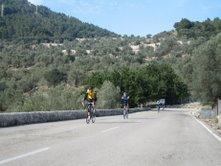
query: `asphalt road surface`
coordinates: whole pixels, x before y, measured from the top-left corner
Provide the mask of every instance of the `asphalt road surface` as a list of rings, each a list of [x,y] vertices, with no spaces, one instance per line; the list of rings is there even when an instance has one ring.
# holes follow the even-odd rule
[[[130,115],[128,120],[124,120],[122,116],[102,117],[96,119],[96,123],[87,125],[84,120],[79,120],[31,125],[0,129],[0,166],[91,166],[221,166],[221,142],[210,133],[195,119],[183,111],[164,111],[159,114],[150,111],[148,112],[143,112]]]

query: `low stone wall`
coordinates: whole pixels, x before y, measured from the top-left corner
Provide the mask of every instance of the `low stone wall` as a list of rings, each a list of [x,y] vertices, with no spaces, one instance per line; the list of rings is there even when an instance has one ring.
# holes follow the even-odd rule
[[[210,109],[212,110],[208,109],[201,109],[200,113],[199,118],[204,119],[212,119],[216,117],[217,116],[216,111],[215,109]]]
[[[0,127],[6,127],[22,125],[28,124],[41,123],[50,122],[61,121],[78,119],[82,119],[86,117],[86,113],[84,111],[80,110],[71,110],[67,111],[58,111],[38,112],[29,112],[9,113],[1,113],[0,116]],[[122,113],[122,109],[110,109],[106,110],[97,110],[96,112],[96,116],[100,117],[101,116],[108,116],[121,115]],[[135,109],[130,109],[129,113],[133,113],[147,110],[148,109],[142,108],[143,109],[137,108],[133,108]]]
[[[219,115],[218,117],[217,115],[218,123],[218,129],[221,129],[221,115]]]
[[[219,115],[221,115],[221,99],[219,99],[218,102],[217,106],[218,114]]]

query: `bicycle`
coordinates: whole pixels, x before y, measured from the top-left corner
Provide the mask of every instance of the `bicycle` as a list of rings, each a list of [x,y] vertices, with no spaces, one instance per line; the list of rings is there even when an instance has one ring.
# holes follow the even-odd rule
[[[91,120],[92,123],[95,123],[96,117],[95,110],[92,103],[89,103],[87,107],[88,111],[86,119],[86,123],[89,124]]]
[[[124,119],[128,119],[128,106],[124,106],[123,113],[123,117]]]
[[[159,106],[158,104],[157,109],[158,115],[160,112],[160,104]]]

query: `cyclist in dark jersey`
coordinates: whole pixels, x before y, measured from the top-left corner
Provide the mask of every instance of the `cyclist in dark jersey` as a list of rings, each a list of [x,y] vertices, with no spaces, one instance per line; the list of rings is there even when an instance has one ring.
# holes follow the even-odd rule
[[[121,96],[121,101],[124,107],[129,107],[129,97],[126,92],[124,92],[122,98]]]
[[[122,97],[121,96],[121,101],[123,105],[123,110],[124,108],[123,113],[124,119],[127,118],[128,118],[129,103],[129,97],[125,91]]]

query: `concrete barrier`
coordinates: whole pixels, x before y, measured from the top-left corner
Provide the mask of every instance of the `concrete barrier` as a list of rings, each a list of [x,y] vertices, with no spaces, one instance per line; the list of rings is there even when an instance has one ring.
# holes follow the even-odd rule
[[[71,120],[78,119],[82,119],[86,117],[86,113],[84,111],[80,110],[71,110],[67,111],[58,111],[38,112],[28,112],[8,113],[0,113],[0,127],[6,127],[22,125],[28,124],[41,123],[51,122],[60,121]],[[121,115],[122,113],[122,109],[108,109],[104,110],[98,110],[96,111],[96,115],[97,117],[104,116],[108,116]],[[132,113],[139,112],[147,110],[148,109],[143,108],[141,109],[139,108],[129,109],[129,113]]]

